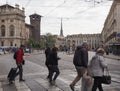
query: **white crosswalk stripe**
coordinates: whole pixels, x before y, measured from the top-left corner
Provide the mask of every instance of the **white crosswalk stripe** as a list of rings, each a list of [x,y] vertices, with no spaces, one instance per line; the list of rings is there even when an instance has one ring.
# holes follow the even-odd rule
[[[16,79],[15,84],[17,91],[31,91],[27,85],[26,86],[25,82],[20,82],[17,80]]]
[[[0,91],[3,91],[3,89],[0,81]]]
[[[34,79],[44,87],[47,89],[49,90],[47,91],[63,91],[61,89],[55,86],[50,86],[50,84],[48,83],[49,82],[41,78],[37,78],[39,79]]]

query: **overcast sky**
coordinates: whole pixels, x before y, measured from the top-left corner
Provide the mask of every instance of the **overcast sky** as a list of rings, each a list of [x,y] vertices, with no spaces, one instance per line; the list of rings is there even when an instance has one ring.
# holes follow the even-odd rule
[[[6,2],[11,5],[14,6],[16,5],[14,4],[19,4],[21,9],[23,7],[25,8],[26,22],[27,23],[29,24],[29,15],[36,13],[44,17],[41,18],[41,34],[43,34],[50,33],[59,35],[60,33],[60,29],[61,19],[62,17],[63,25],[63,33],[66,37],[66,35],[77,34],[81,34],[79,33],[86,34],[101,33],[104,23],[110,9],[112,2],[111,0],[95,0],[95,3],[94,0],[0,0],[0,5],[6,4]],[[86,1],[88,2],[85,2]]]

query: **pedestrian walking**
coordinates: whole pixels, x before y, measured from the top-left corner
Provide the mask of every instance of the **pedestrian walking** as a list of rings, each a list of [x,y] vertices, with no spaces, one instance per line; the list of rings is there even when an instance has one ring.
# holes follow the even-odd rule
[[[73,64],[74,64],[77,72],[77,76],[76,77],[70,85],[71,90],[74,91],[75,91],[74,88],[75,85],[81,78],[87,70],[88,60],[88,53],[87,48],[88,46],[86,42],[85,42],[81,45],[83,46],[78,46],[75,51],[73,60]]]
[[[25,63],[25,61],[23,57],[24,56],[24,52],[23,48],[24,50],[24,45],[19,46],[21,47],[16,51],[16,63],[17,67],[19,70],[15,75],[15,77],[19,75],[19,79],[20,83],[21,81],[25,81],[23,78],[23,66]]]
[[[45,51],[45,55],[46,59],[45,64],[48,70],[48,74],[47,79],[49,79],[50,72],[49,61],[49,55],[51,51],[50,47],[46,47]]]
[[[92,91],[97,91],[95,90],[99,89],[99,91],[103,91],[102,84],[102,78],[104,74],[104,69],[107,68],[107,63],[106,65],[105,60],[103,56],[104,52],[105,52],[103,48],[98,48],[100,49],[97,49],[96,55],[92,57],[92,59],[91,60],[88,68],[90,68],[88,70],[90,75],[94,78],[94,83],[92,89]]]
[[[49,67],[50,67],[50,74],[49,76],[50,78],[49,81],[51,85],[55,85],[55,82],[60,73],[58,66],[58,61],[60,58],[57,56],[57,48],[55,47],[53,47],[51,52],[49,56]],[[55,73],[55,74],[54,73]],[[54,74],[54,75],[53,75]]]

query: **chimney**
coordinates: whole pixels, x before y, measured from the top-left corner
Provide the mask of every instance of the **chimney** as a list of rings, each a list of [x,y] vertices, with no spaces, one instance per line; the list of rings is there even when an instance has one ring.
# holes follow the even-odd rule
[[[15,6],[18,10],[19,9],[19,5],[17,4],[15,4]]]

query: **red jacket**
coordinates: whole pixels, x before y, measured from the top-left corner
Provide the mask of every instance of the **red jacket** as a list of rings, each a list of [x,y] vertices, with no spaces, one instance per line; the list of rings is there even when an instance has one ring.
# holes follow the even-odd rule
[[[24,59],[23,60],[24,53],[23,49],[19,49],[17,52],[16,64],[20,64]]]

